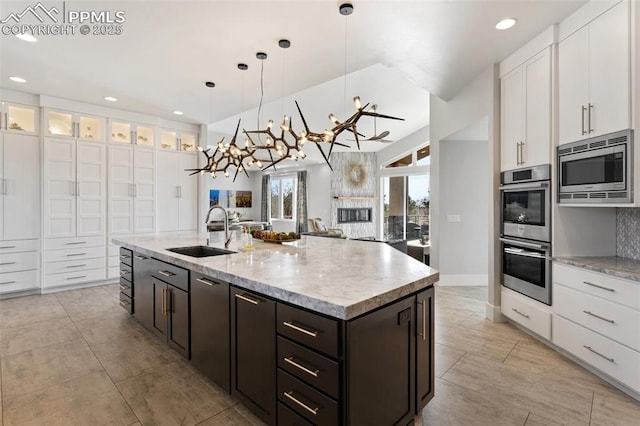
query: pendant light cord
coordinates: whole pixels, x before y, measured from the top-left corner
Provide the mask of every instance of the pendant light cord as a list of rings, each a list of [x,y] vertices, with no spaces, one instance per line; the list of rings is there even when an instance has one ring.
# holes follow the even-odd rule
[[[347,102],[347,17],[345,14],[344,20],[345,18],[344,29],[344,71],[343,94],[343,117],[347,118],[347,106],[346,108]]]
[[[284,116],[284,105],[285,85],[285,63],[286,49],[281,49],[283,50],[282,69],[282,81],[281,86],[282,90],[281,103],[281,116]]]
[[[257,122],[257,128],[260,128],[261,115],[262,103],[263,105],[264,91],[263,79],[264,69],[264,60],[261,60],[260,84],[261,95],[258,109]]]

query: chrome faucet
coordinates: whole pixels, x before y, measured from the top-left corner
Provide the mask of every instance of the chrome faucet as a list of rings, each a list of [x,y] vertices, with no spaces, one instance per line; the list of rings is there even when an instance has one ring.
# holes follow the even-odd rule
[[[224,217],[224,222],[225,242],[225,248],[229,247],[231,239],[231,235],[229,231],[228,220],[228,213],[225,208],[217,204],[209,208],[205,221],[205,223],[208,227],[208,225],[211,213],[214,209],[219,209],[223,211]],[[207,245],[209,245],[209,239],[207,239]]]

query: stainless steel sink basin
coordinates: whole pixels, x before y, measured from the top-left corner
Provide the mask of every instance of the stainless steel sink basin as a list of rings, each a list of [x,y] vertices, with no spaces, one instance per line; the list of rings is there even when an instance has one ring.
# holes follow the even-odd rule
[[[169,248],[166,250],[173,252],[183,255],[200,258],[214,256],[232,254],[237,252],[224,249],[206,246],[192,246],[188,247],[181,247]]]

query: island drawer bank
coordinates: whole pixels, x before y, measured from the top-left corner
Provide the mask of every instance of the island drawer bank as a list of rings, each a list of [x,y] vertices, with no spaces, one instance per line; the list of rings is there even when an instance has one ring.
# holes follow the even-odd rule
[[[190,278],[190,351],[192,364],[205,375],[238,398],[267,424],[409,424],[433,396],[433,285],[438,277],[437,272],[389,247],[367,242],[333,241],[313,237],[292,245],[272,245],[259,242],[254,251],[203,259],[196,259],[168,252],[164,248],[193,245],[198,238],[150,237],[113,241],[133,251],[134,257],[149,257],[154,262],[164,262],[187,271]],[[322,280],[315,266],[328,252],[336,258],[369,256],[376,257],[378,277],[368,276],[371,271],[360,271],[360,281],[346,269],[351,285],[343,280],[344,292],[333,287],[333,301],[329,296],[313,304],[323,285],[329,287],[335,286],[335,278],[330,274]],[[133,262],[134,316],[140,319],[138,296],[146,293],[137,289],[139,275]],[[293,276],[282,267],[295,268],[300,297],[296,299],[288,293],[294,288],[288,283]],[[262,292],[251,288],[253,268],[264,274]],[[282,281],[281,285],[272,285],[267,271],[274,270]],[[364,311],[352,315],[354,302],[356,306],[366,304]],[[332,306],[340,298],[354,301]],[[351,287],[369,299],[361,301]],[[307,264],[307,256],[314,259],[314,265]],[[342,313],[332,315],[325,311]]]

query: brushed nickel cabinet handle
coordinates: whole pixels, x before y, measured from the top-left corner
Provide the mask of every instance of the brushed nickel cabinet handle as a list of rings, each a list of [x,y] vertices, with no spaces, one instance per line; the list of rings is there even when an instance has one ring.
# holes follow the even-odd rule
[[[291,322],[284,321],[283,324],[284,325],[297,331],[301,332],[314,338],[318,336],[319,332],[317,331],[311,331],[304,328],[296,325]]]
[[[64,244],[66,245],[77,245],[86,244],[86,241],[78,241],[76,242],[70,242]]]
[[[216,285],[220,284],[218,282],[212,281],[205,278],[197,278],[196,281],[210,286]]]
[[[258,305],[261,301],[259,300],[253,299],[245,295],[239,294],[235,294],[235,297],[239,299],[250,303],[254,305]]]
[[[67,276],[66,280],[72,280],[84,278],[87,276],[85,275],[82,276],[68,277]]]
[[[167,271],[158,271],[158,273],[166,277],[170,277],[175,275],[177,274]]]
[[[288,391],[290,392],[283,392],[284,396],[314,415],[317,415],[318,411],[319,411],[319,407],[313,408],[310,407],[295,397],[293,395],[293,391]]]
[[[581,134],[584,135],[588,132],[585,131],[585,113],[587,109],[583,104],[581,107],[581,119],[582,123],[581,130]]]
[[[132,256],[126,255],[120,255],[120,258],[123,259],[128,259]]]
[[[612,363],[613,363],[616,361],[612,358],[610,358],[593,349],[591,346],[583,345],[584,348],[595,354]]]
[[[123,285],[119,285],[121,291],[122,290],[127,290],[129,287]]]
[[[143,256],[136,255],[134,256],[136,259],[143,260],[149,259],[147,257]]]
[[[124,307],[128,307],[127,306],[129,303],[122,301],[120,301],[120,305]]]
[[[582,311],[586,314],[594,317],[612,324],[615,324],[615,321],[613,320],[608,319],[599,315],[598,315],[586,310],[584,310]]]
[[[6,281],[4,282],[0,282],[0,285],[8,284],[12,284],[16,282],[17,281]]]
[[[69,257],[82,256],[88,254],[86,253],[71,253],[73,254],[68,254],[65,256]]]
[[[16,246],[1,246],[0,249],[9,249],[16,248]]]
[[[289,356],[291,357],[287,357],[283,358],[284,361],[293,366],[301,370],[314,377],[318,377],[319,375],[320,370],[316,369],[312,370],[302,365],[295,361],[293,356]]]
[[[422,337],[422,340],[426,340],[426,300],[416,302],[422,306],[422,333],[418,332],[418,335]]]
[[[130,271],[124,270],[120,270],[120,273],[123,275],[130,274]]]
[[[590,283],[592,282],[583,281],[583,284],[587,285],[604,290],[611,292],[615,292],[616,290],[614,289],[598,285],[599,284]]]
[[[4,263],[0,263],[0,266],[11,265],[16,264],[16,262],[2,262]]]
[[[594,110],[594,105],[590,103],[588,105],[588,132],[590,133],[594,132],[594,129],[592,129],[592,124],[591,115],[593,108]]]
[[[81,264],[77,265],[69,265],[65,267],[68,269],[75,268],[84,267],[87,265],[85,264]]]
[[[512,308],[512,312],[513,311],[522,316],[528,319],[530,318],[530,316],[519,311],[515,308]]]
[[[163,288],[162,291],[162,305],[161,303],[162,311],[162,315],[165,316],[166,316],[166,289]]]

